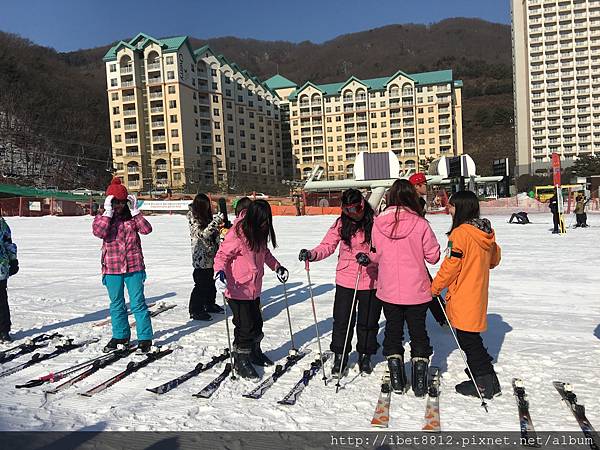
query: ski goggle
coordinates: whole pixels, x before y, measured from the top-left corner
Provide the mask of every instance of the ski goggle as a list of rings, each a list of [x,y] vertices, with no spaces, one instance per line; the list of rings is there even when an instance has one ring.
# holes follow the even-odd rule
[[[363,218],[364,212],[364,198],[359,202],[355,203],[346,205],[342,205],[342,212],[354,220],[359,220]]]

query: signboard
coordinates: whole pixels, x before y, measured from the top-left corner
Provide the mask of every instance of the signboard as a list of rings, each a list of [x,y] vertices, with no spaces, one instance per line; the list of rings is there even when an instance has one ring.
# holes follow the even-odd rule
[[[139,209],[142,211],[186,211],[189,209],[189,205],[193,202],[190,200],[177,200],[165,201],[143,200],[138,200],[139,204]]]
[[[29,211],[36,211],[41,212],[42,210],[41,206],[41,202],[37,201],[30,201],[28,207]]]
[[[560,155],[557,153],[553,153],[552,156],[552,162],[553,180],[553,184],[556,186],[561,185],[561,170]]]

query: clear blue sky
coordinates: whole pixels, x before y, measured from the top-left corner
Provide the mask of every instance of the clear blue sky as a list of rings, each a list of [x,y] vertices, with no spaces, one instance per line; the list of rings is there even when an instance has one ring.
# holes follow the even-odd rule
[[[319,43],[344,34],[397,23],[430,23],[451,17],[476,17],[495,22],[510,24],[510,0],[245,0],[108,0],[3,0],[0,12],[0,30],[18,34],[40,45],[52,47],[60,51],[67,51],[104,45],[143,32],[158,37],[186,35],[202,38],[229,36],[267,40],[285,40],[296,42],[307,40]]]

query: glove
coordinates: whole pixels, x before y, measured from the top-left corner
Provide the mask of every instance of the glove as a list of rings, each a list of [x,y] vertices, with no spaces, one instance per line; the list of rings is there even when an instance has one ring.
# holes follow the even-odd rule
[[[222,269],[216,273],[214,277],[215,287],[217,293],[222,294],[224,293],[226,288],[227,282],[226,278],[225,273]]]
[[[364,253],[360,252],[362,253],[358,253],[356,256],[357,263],[361,266],[365,267],[369,265],[371,262],[371,261],[368,255]]]
[[[312,256],[309,250],[305,249],[301,249],[299,255],[299,261],[310,261],[312,260]]]
[[[276,270],[276,272],[277,276],[280,281],[280,282],[285,283],[289,278],[289,274],[288,270],[284,267],[280,265]]]
[[[18,273],[19,269],[18,260],[16,259],[14,260],[10,260],[9,263],[9,273],[8,271],[9,276],[12,276]]]
[[[113,217],[113,213],[112,202],[115,196],[111,195],[110,195],[106,197],[104,204],[104,211],[103,216],[105,216],[111,218]]]
[[[140,211],[138,205],[137,199],[134,194],[129,194],[127,197],[128,202],[130,203],[130,207],[131,215],[134,217],[140,213]]]

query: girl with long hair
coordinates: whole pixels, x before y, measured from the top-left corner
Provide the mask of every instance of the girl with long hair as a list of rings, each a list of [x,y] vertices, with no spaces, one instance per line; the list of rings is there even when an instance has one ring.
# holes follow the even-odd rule
[[[214,266],[216,291],[225,295],[233,314],[234,334],[233,351],[235,370],[243,378],[257,379],[258,375],[252,364],[268,366],[274,364],[262,351],[260,344],[263,338],[263,321],[260,309],[260,298],[265,264],[279,275],[280,279],[287,280],[289,273],[271,253],[268,247],[269,241],[274,249],[277,245],[270,204],[263,200],[255,200],[247,208],[246,213],[226,235],[215,257]]]
[[[116,176],[106,190],[106,197],[101,214],[95,216],[92,229],[94,235],[103,240],[101,261],[102,267],[102,282],[107,289],[110,301],[110,309],[112,328],[112,337],[103,350],[107,352],[114,350],[120,345],[128,345],[131,332],[128,319],[123,288],[127,287],[132,312],[135,317],[139,351],[145,353],[151,350],[153,334],[150,316],[144,294],[144,284],[146,277],[144,261],[139,234],[148,235],[152,230],[150,223],[145,219],[139,209],[136,196],[128,194],[127,189]]]
[[[346,367],[355,325],[357,334],[357,350],[359,354],[359,368],[361,372],[372,373],[371,356],[375,354],[379,346],[377,339],[382,304],[376,297],[377,266],[369,262],[362,270],[356,255],[369,252],[371,247],[371,238],[374,216],[374,211],[358,189],[348,189],[342,193],[342,212],[332,225],[319,245],[311,250],[301,249],[299,256],[300,261],[319,261],[331,256],[339,245],[339,253],[336,271],[336,290],[333,308],[333,330],[330,348],[335,356],[332,374],[340,374]],[[358,289],[357,295],[358,311],[352,309],[353,297],[359,270]],[[349,322],[350,330],[347,343],[345,340]],[[342,354],[346,348],[346,354]]]
[[[491,362],[492,358],[484,346],[480,333],[487,329],[487,316],[489,277],[490,270],[499,264],[501,257],[501,250],[495,241],[495,234],[488,219],[481,219],[478,197],[472,191],[462,191],[453,194],[449,201],[449,211],[453,218],[448,240],[446,256],[432,284],[432,294],[437,296],[444,288],[448,288],[446,299],[446,311],[452,327],[456,329],[456,333],[461,349],[465,352],[469,366],[483,397],[489,399],[501,393],[500,385]],[[457,392],[463,395],[479,397],[472,380],[467,380],[455,386]]]
[[[440,257],[440,248],[435,236],[427,220],[422,217],[422,210],[414,188],[408,180],[401,179],[396,181],[390,189],[387,198],[387,209],[374,219],[372,238],[373,251],[371,255],[374,262],[378,264],[377,296],[383,303],[383,309],[386,319],[385,336],[383,344],[383,354],[387,357],[392,388],[396,393],[403,393],[407,388],[407,380],[404,367],[403,331],[406,322],[410,337],[412,369],[412,387],[416,396],[424,396],[427,389],[427,377],[429,361],[432,351],[425,323],[426,314],[431,298],[431,284],[425,263],[436,264]]]
[[[210,313],[223,313],[223,309],[216,303],[216,292],[213,279],[214,275],[213,265],[215,256],[219,246],[219,228],[223,223],[223,219],[219,213],[213,217],[211,202],[206,194],[198,193],[190,206],[190,211],[186,214],[189,224],[191,241],[194,287],[190,295],[189,310],[190,318],[194,320],[211,320]]]

